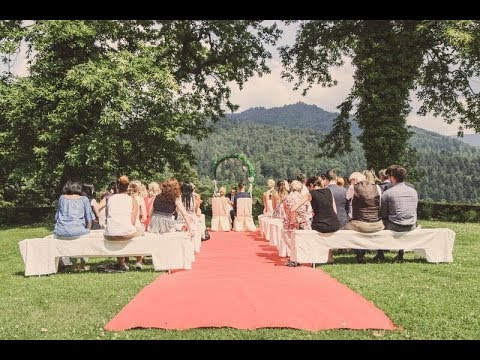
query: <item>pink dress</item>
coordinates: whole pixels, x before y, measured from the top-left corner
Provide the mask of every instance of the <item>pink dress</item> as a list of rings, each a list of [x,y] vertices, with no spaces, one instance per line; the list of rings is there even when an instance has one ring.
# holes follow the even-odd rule
[[[153,196],[151,197],[147,195],[144,199],[147,217],[144,223],[145,227],[145,231],[146,229],[147,231],[148,225],[151,219],[150,214],[150,210],[152,206],[156,196]]]

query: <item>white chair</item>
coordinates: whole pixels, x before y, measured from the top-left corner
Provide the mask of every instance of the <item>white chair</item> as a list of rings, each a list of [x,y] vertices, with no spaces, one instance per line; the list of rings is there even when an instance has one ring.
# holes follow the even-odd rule
[[[237,204],[236,215],[234,221],[234,231],[255,231],[256,227],[253,220],[252,211],[252,198],[237,198]]]
[[[218,197],[211,198],[212,210],[211,231],[230,231],[231,226],[230,221],[230,213],[228,212],[224,202],[222,198]]]

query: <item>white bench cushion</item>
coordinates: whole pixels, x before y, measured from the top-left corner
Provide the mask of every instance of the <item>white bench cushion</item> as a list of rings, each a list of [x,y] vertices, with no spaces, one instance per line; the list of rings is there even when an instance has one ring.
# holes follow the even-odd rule
[[[450,229],[417,229],[407,232],[396,232],[388,230],[384,230],[373,233],[362,233],[351,230],[340,230],[334,233],[322,233],[312,230],[295,230],[290,232],[286,238],[290,240],[291,260],[302,263],[326,263],[328,258],[328,250],[346,248],[372,250],[396,250],[415,251],[419,255],[425,257],[427,261],[436,263],[443,262],[453,262],[453,247],[455,239],[455,232]]]
[[[186,232],[175,232],[164,234],[147,233],[143,236],[125,241],[109,241],[104,239],[102,230],[91,231],[89,235],[75,240],[59,240],[50,235],[44,238],[26,239],[19,242],[20,251],[25,267],[25,276],[52,274],[57,272],[59,259],[64,256],[71,257],[111,257],[134,256],[152,256],[153,267],[157,271],[175,269],[191,269],[191,264],[194,259],[194,243]]]

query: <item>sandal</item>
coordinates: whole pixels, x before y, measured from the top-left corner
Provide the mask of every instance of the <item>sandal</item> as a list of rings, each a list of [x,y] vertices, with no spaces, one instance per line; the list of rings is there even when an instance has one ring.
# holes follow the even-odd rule
[[[90,270],[90,266],[86,265],[82,267],[79,267],[75,268],[74,272],[85,272]]]
[[[289,260],[286,265],[287,266],[291,267],[295,267],[300,266],[300,263],[299,263]]]

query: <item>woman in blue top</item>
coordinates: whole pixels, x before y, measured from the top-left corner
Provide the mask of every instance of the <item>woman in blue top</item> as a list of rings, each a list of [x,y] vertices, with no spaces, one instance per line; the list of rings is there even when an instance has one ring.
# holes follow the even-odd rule
[[[54,237],[58,239],[67,240],[73,240],[85,235],[89,234],[92,222],[92,214],[90,202],[86,196],[81,196],[82,192],[82,187],[80,183],[72,181],[68,181],[64,186],[62,190],[62,194],[59,199],[58,206],[55,216],[56,223],[54,229]],[[81,270],[89,270],[84,266],[85,262],[82,258],[81,265],[76,269]]]

